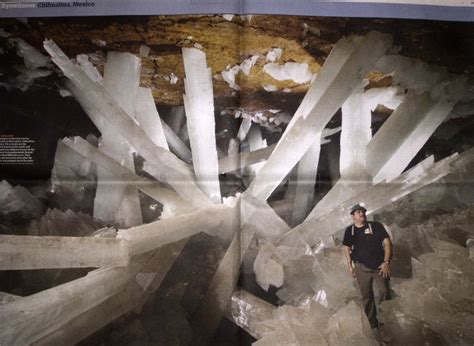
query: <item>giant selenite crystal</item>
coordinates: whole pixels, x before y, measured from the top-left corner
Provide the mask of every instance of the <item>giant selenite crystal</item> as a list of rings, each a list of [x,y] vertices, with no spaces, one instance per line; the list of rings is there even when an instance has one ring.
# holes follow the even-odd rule
[[[362,79],[373,65],[391,45],[390,37],[373,32],[363,37],[355,36],[340,40],[329,55],[316,79],[308,91],[272,154],[260,171],[249,188],[253,195],[266,200],[273,191],[301,158],[313,143],[332,117],[348,97],[359,85]]]
[[[162,185],[161,183],[140,177],[105,154],[91,145],[86,141],[79,137],[74,137],[73,140],[67,138],[62,141],[64,145],[87,159],[95,163],[112,174],[115,178],[133,185],[146,194],[162,204],[164,208],[160,218],[165,218],[189,211],[193,208],[187,201],[183,199],[174,191]]]
[[[399,89],[392,87],[390,88],[379,88],[371,89],[367,91],[359,90],[353,94],[346,100],[342,106],[342,124],[340,144],[340,178],[327,194],[322,198],[311,212],[312,217],[323,214],[329,211],[342,201],[364,191],[367,187],[371,185],[372,177],[366,166],[367,156],[367,147],[371,141],[372,137],[372,130],[371,125],[372,121],[372,111],[380,104],[392,109],[396,109],[404,97],[397,95]],[[377,157],[378,161],[384,161],[379,157]]]
[[[39,269],[62,268],[80,268],[114,266],[124,266],[128,264],[128,254],[126,241],[113,238],[83,237],[19,236],[7,235],[0,235],[0,270],[24,270]]]
[[[95,124],[106,124],[116,129],[118,133],[130,143],[147,162],[147,171],[157,179],[170,185],[185,199],[197,206],[205,206],[211,203],[206,196],[196,185],[194,176],[186,165],[170,152],[157,146],[125,111],[117,104],[103,87],[96,83],[85,73],[71,62],[63,52],[50,40],[46,40],[43,45],[55,62],[71,82],[68,86],[81,104],[85,111]]]
[[[130,279],[136,275],[147,261],[153,257],[149,254],[145,254],[135,261],[129,266],[125,267],[103,268],[90,272],[86,276],[52,288],[6,304],[0,305],[0,322],[2,326],[0,333],[0,340],[7,344],[30,344],[63,326],[70,320],[91,309],[122,290]]]
[[[42,214],[44,209],[42,203],[27,190],[23,187],[18,185],[14,187],[4,180],[0,184],[0,214],[6,216],[10,214],[14,214],[20,215],[25,218],[33,218]]]
[[[205,53],[195,48],[184,48],[182,49],[186,78],[185,79],[185,89],[186,93],[183,97],[186,113],[188,130],[193,159],[193,164],[198,184],[200,187],[213,202],[218,203],[221,199],[218,171],[218,163],[215,132],[215,126],[212,81],[212,77],[211,70],[207,66]]]
[[[137,190],[120,181],[109,171],[99,168],[97,189],[94,204],[94,217],[103,221],[117,224],[127,227],[142,224],[141,210]],[[103,83],[104,87],[121,108],[132,117],[139,85],[141,60],[130,53],[108,52],[107,61],[105,66]],[[103,127],[101,141],[99,145],[100,150],[132,171],[135,170],[132,148],[126,140],[117,134],[114,128]]]
[[[82,340],[133,309],[137,312],[141,307],[149,296],[158,288],[165,277],[174,261],[181,251],[184,246],[185,241],[181,241],[166,246],[154,252],[154,254],[128,282],[124,288],[100,303],[71,319],[67,323],[63,324],[50,333],[38,339],[38,343],[54,345],[57,344],[75,344]]]
[[[310,214],[306,220],[301,224],[293,229],[285,235],[283,242],[292,244],[300,239],[301,237],[311,245],[315,244],[320,240],[334,233],[350,223],[349,213],[351,206],[362,201],[368,206],[368,215],[394,202],[410,193],[430,184],[455,171],[472,168],[474,164],[474,150],[471,149],[459,155],[455,154],[438,162],[430,165],[423,161],[412,169],[404,173],[389,184],[380,183],[366,190],[363,196],[357,196],[350,198],[323,215],[314,217]]]
[[[374,183],[385,180],[390,181],[399,176],[426,142],[436,129],[449,114],[454,106],[454,102],[440,101],[435,101],[426,93],[422,95],[417,95],[411,92],[403,102],[387,120],[375,135],[373,139],[367,146],[367,167],[373,177]]]
[[[314,193],[320,153],[321,147],[321,134],[316,139],[315,143],[310,146],[308,150],[304,155],[298,165],[295,198],[292,220],[293,225],[301,223],[306,217],[313,204]]]
[[[145,132],[156,145],[165,149],[169,150],[168,144],[165,135],[162,125],[162,123],[155,104],[151,89],[139,87],[137,91],[134,112],[136,119]]]

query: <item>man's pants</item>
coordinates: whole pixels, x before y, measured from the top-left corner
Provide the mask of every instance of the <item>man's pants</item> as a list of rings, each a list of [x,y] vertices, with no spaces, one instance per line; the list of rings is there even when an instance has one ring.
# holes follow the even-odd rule
[[[376,316],[377,314],[374,296],[373,283],[375,280],[378,291],[378,303],[391,299],[389,283],[389,279],[379,275],[378,276],[379,270],[374,270],[367,267],[360,263],[355,263],[355,273],[362,296],[362,300],[365,312],[372,328],[378,327],[378,322]]]

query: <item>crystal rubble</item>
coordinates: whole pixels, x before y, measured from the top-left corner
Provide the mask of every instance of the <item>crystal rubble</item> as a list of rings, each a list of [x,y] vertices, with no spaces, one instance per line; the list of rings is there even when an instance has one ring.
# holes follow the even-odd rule
[[[211,70],[207,66],[205,53],[196,48],[183,48],[182,52],[186,77],[184,82],[185,84],[185,95],[183,95],[183,99],[186,112],[187,125],[192,153],[194,170],[197,180],[197,184],[214,203],[221,203],[221,197],[218,173],[218,163],[215,132],[214,105],[213,95],[212,76]]]
[[[273,320],[262,321],[261,324],[265,325],[269,328],[273,328],[273,331],[267,333],[253,345],[295,344],[298,345],[328,345],[326,337],[323,335],[325,327],[330,316],[329,311],[319,304],[313,301],[308,301],[304,305],[297,307],[286,305],[281,306],[273,310]]]
[[[267,202],[252,195],[247,191],[242,194],[240,201],[240,222],[242,227],[246,226],[246,225],[254,227],[256,231],[256,236],[262,239],[271,240],[275,239],[287,233],[290,229],[288,225],[282,220],[268,204]]]
[[[422,323],[429,329],[436,332],[444,344],[471,344],[474,340],[474,334],[472,331],[472,325],[474,322],[472,315],[472,309],[468,303],[460,306],[449,304],[436,287],[422,280],[414,279],[410,279],[392,287],[399,295],[389,306],[398,318],[405,316],[409,318]],[[404,326],[399,322],[398,324],[402,326],[402,331],[406,333]],[[381,310],[384,311],[384,303]]]
[[[420,95],[409,93],[404,101],[387,120],[375,135],[367,147],[367,168],[372,176],[375,183],[385,180],[389,182],[401,174],[413,158],[419,151],[436,129],[447,117],[454,106],[454,102],[438,101],[433,100],[427,93]]]
[[[226,311],[226,317],[255,338],[260,339],[266,332],[273,330],[261,324],[261,321],[271,320],[273,316],[273,312],[276,307],[262,299],[259,298],[244,290],[240,289],[235,291],[231,297],[230,302]]]
[[[256,280],[259,285],[267,292],[270,286],[271,285],[278,288],[282,286],[284,277],[283,269],[282,265],[271,258],[274,253],[276,249],[271,243],[266,243],[261,247],[259,252],[255,260],[253,268],[256,276]]]
[[[474,289],[474,269],[472,262],[469,258],[469,251],[465,247],[455,244],[432,238],[429,242],[435,251],[423,254],[418,257],[419,265],[415,278],[422,280],[437,288],[439,294],[451,304],[462,303],[463,300],[471,300],[471,294]]]
[[[22,218],[27,219],[35,218],[41,215],[44,210],[44,205],[25,188],[19,185],[14,187],[5,180],[0,181],[0,214],[5,216],[12,215],[21,215]]]
[[[48,209],[42,217],[34,220],[27,226],[27,234],[31,236],[64,236],[75,237],[90,236],[101,227],[100,223],[92,219],[89,214],[87,214],[70,210],[63,211],[58,209]]]
[[[404,97],[397,95],[399,88],[392,87],[390,88],[374,88],[364,92],[362,88],[358,90],[347,99],[342,106],[342,124],[340,144],[340,156],[339,160],[340,174],[340,178],[327,194],[320,200],[312,212],[313,215],[321,215],[336,207],[339,202],[360,193],[369,186],[372,178],[366,167],[367,156],[367,149],[372,137],[371,121],[372,117],[372,111],[380,104],[392,109],[396,109]],[[376,157],[379,161],[381,157]],[[363,86],[367,83],[363,82]]]
[[[68,85],[74,95],[94,123],[108,123],[111,127],[115,128],[120,135],[128,141],[149,164],[150,174],[159,180],[169,184],[185,199],[189,201],[194,205],[201,207],[211,203],[195,184],[194,176],[185,164],[168,151],[156,146],[153,142],[128,114],[115,102],[104,88],[93,81],[79,68],[73,64],[61,50],[50,40],[46,40],[44,46],[58,66],[71,81]]]
[[[408,300],[402,304],[395,304],[395,307],[386,307],[390,311],[395,310],[395,318],[401,326],[393,326],[393,321],[386,322],[387,315],[382,318],[386,326],[381,328],[380,333],[383,338],[400,333],[406,338],[413,333],[413,327],[426,332],[422,340],[450,340],[455,343],[468,340],[472,337],[468,326],[472,323],[472,316],[466,312],[466,298],[472,290],[472,279],[473,273],[467,249],[458,245],[432,238],[428,241],[433,245],[425,244],[412,244],[413,250],[419,257],[414,274],[415,279],[407,281],[419,280],[419,283],[408,284],[402,282],[401,287],[406,290],[405,295],[415,299],[421,295],[425,295],[424,299],[428,306],[424,312],[417,311],[413,316],[419,316],[429,315],[421,320],[414,319],[403,310],[404,306],[413,306]],[[358,296],[357,290],[352,281],[348,279],[343,257],[340,249],[325,249],[314,255],[313,273],[309,275],[306,268],[311,268],[311,256],[305,256],[309,261],[303,262],[301,252],[294,247],[287,247],[283,253],[283,246],[279,246],[279,257],[290,259],[285,262],[285,284],[296,282],[300,291],[287,292],[283,295],[278,292],[278,296],[286,302],[296,305],[302,306],[306,300],[304,293],[300,299],[301,286],[305,285],[305,279],[310,278],[315,295],[310,299],[326,305],[332,310],[345,306],[345,302]],[[443,216],[445,227],[452,227],[459,222],[463,223],[468,213],[464,210],[455,212],[453,216]],[[285,329],[293,338],[304,337],[304,329],[299,332],[294,328],[289,333],[287,321],[292,319],[285,318],[285,323],[277,325],[277,330]],[[430,220],[426,224],[435,235],[443,232],[442,223],[435,224]],[[447,319],[440,319],[436,317],[435,311],[437,303],[441,306]],[[402,238],[414,234],[414,229],[406,229],[404,235],[398,235]],[[396,243],[398,238],[397,233],[401,231],[390,227]],[[299,309],[296,321],[304,321],[303,312]],[[328,276],[328,273],[340,273],[341,277]],[[441,331],[443,338],[435,334],[432,330]],[[436,253],[426,253],[432,247]],[[417,242],[428,242],[426,237]],[[406,242],[410,242],[416,237],[410,237]],[[449,321],[449,316],[453,316],[455,321]],[[265,326],[272,326],[270,322],[265,322]],[[293,274],[288,275],[288,269],[292,270]],[[385,302],[381,310],[386,312],[385,307]],[[340,340],[341,336],[336,333],[336,337]],[[415,309],[423,311],[418,305]],[[421,325],[425,320],[428,325]],[[396,345],[400,344],[397,336]],[[337,343],[333,339],[330,344]],[[268,335],[272,337],[279,333]],[[286,340],[283,335],[280,340]],[[398,264],[394,262],[394,269]],[[432,293],[426,294],[430,289]]]
[[[317,136],[316,141],[311,145],[298,164],[297,173],[296,190],[295,192],[294,205],[292,217],[292,225],[296,225],[302,222],[306,217],[311,209],[313,202],[319,158],[321,147],[321,140],[320,136]]]
[[[240,274],[240,267],[253,238],[254,234],[254,230],[250,227],[245,227],[235,234],[233,239],[220,263],[207,291],[198,309],[193,315],[191,324],[195,330],[199,331],[199,336],[196,340],[198,344],[203,345],[209,344],[229,304]]]
[[[134,112],[136,119],[145,132],[155,144],[155,145],[163,148],[169,150],[168,146],[162,125],[162,122],[158,113],[152,93],[151,89],[139,87],[136,96]]]
[[[306,345],[310,344],[319,345],[378,345],[375,336],[372,332],[368,321],[361,307],[353,300],[348,304],[342,304],[341,308],[334,312],[321,305],[313,299],[308,299],[298,307],[286,305],[275,307],[255,297],[244,291],[238,291],[239,295],[234,294],[232,298],[232,316],[235,323],[259,340],[253,345],[268,345],[283,344]]]
[[[348,305],[342,308],[328,320],[327,334],[328,344],[331,345],[379,345],[371,331],[369,323],[362,308],[355,303],[355,301],[351,301]]]
[[[333,248],[324,249],[320,253],[316,254],[312,268],[315,278],[312,284],[312,288],[317,295],[324,295],[324,299],[320,302],[332,309],[339,309],[346,305],[346,302],[359,297],[359,293],[358,288],[354,281],[350,279],[347,270],[346,262],[342,254],[342,247]]]
[[[472,279],[474,275],[472,267],[472,262],[469,258],[469,251],[463,246],[438,239],[446,227],[455,227],[458,219],[462,223],[466,214],[466,209],[444,217],[446,222],[434,223],[431,219],[417,227],[425,232],[429,232],[436,237],[428,240],[434,252],[425,253],[418,256],[418,261],[412,257],[413,279],[407,280],[394,287],[399,296],[388,308],[396,314],[395,323],[389,324],[393,334],[401,330],[406,336],[411,331],[400,321],[400,316],[405,316],[418,324],[422,323],[429,328],[439,333],[438,339],[444,340],[446,344],[470,344],[474,339],[472,328],[473,321],[470,292],[472,292]],[[382,312],[386,310],[382,304]]]
[[[284,282],[282,287],[278,290],[277,295],[281,301],[291,305],[298,306],[308,299],[308,297],[313,297],[315,293],[313,286],[316,279],[313,271],[313,267],[315,263],[315,254],[308,245],[301,241],[297,244],[292,246],[281,245],[277,247],[273,258],[284,267]],[[316,289],[317,297],[316,301],[327,307],[326,292],[327,291]]]
[[[373,32],[364,37],[354,36],[338,41],[331,53],[326,60],[319,74],[305,96],[272,154],[267,161],[265,165],[259,172],[249,188],[253,195],[266,200],[273,191],[302,157],[315,140],[316,136],[320,133],[344,102],[354,91],[359,86],[362,79],[373,65],[391,45],[389,37]]]
[[[159,286],[168,272],[172,264],[181,251],[184,246],[184,241],[172,244],[170,244],[158,250],[156,255],[142,267],[135,277],[130,279],[125,287],[114,295],[88,310],[78,315],[66,323],[47,335],[37,340],[37,344],[43,344],[54,345],[59,343],[64,344],[75,344],[112,322],[133,309],[140,309],[144,302]],[[150,275],[154,275],[154,277],[149,285],[144,287],[138,278],[141,275]]]
[[[474,150],[470,149],[460,154],[455,154],[426,167],[423,161],[388,184],[380,183],[366,190],[363,197],[357,196],[349,199],[345,201],[328,213],[318,217],[314,217],[310,214],[303,223],[296,227],[284,236],[282,242],[291,244],[296,239],[303,239],[311,245],[317,244],[318,240],[326,237],[341,229],[350,222],[348,211],[352,205],[363,201],[369,207],[368,215],[396,201],[404,196],[425,186],[437,181],[447,175],[461,170],[468,169],[474,164]]]
[[[102,268],[89,272],[86,276],[23,298],[13,302],[0,305],[0,322],[2,326],[0,333],[0,341],[7,344],[30,344],[60,328],[79,315],[95,307],[124,289],[128,281],[136,275],[147,261],[153,257],[149,254],[145,254],[131,261],[130,266],[124,267]]]
[[[120,164],[79,137],[74,137],[73,140],[67,138],[63,140],[64,145],[72,149],[85,158],[95,163],[114,175],[117,178],[123,181],[136,186],[141,191],[161,203],[164,207],[162,218],[186,212],[192,209],[191,205],[180,197],[177,193],[163,186],[159,182],[155,182],[138,176]]]
[[[20,236],[7,235],[0,235],[0,270],[26,270],[35,269],[104,267],[125,266],[128,262],[128,254],[126,241],[112,238],[80,237]]]
[[[264,148],[249,152],[242,152],[235,155],[230,155],[219,160],[219,173],[226,173],[241,169],[263,161],[267,159],[270,155],[274,149],[276,145],[274,144]]]
[[[397,277],[408,278],[412,276],[413,270],[411,258],[419,258],[420,255],[433,251],[429,243],[426,232],[419,228],[413,225],[407,228],[402,228],[392,223],[390,226],[386,227],[390,232],[393,245],[393,252],[394,254],[392,259],[393,265],[393,269],[392,274]]]
[[[136,226],[143,223],[138,195],[138,191],[128,185],[116,180],[112,173],[99,167],[97,172],[98,176],[96,195],[94,202],[94,218],[124,227]],[[103,86],[116,103],[134,120],[133,116],[137,98],[140,77],[141,63],[140,59],[129,53],[109,52],[107,56],[107,62],[104,68]],[[131,171],[135,173],[135,168],[132,148],[127,140],[117,135],[114,128],[105,127],[100,130],[102,135],[99,149]]]
[[[379,329],[379,333],[385,343],[396,346],[409,345],[418,345],[422,344],[431,345],[446,345],[448,344],[440,334],[436,332],[428,325],[422,321],[414,317],[401,312],[399,308],[399,299],[395,298],[381,304],[379,315],[380,320],[384,321],[384,325]]]
[[[177,155],[180,159],[187,163],[192,163],[192,156],[191,152],[187,146],[178,136],[166,123],[167,122],[162,121],[162,126],[166,140],[169,146],[171,151]]]

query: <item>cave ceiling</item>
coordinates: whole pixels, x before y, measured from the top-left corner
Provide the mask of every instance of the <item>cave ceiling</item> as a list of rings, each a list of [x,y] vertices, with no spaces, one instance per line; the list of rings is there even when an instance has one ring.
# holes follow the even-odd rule
[[[204,50],[213,77],[214,93],[217,107],[222,109],[234,104],[251,112],[276,108],[292,111],[309,87],[311,81],[277,80],[264,71],[268,53],[277,48],[281,49],[281,56],[276,62],[280,65],[291,62],[308,64],[308,70],[313,76],[317,74],[333,46],[341,37],[356,33],[365,33],[375,30],[392,34],[396,51],[400,54],[445,67],[451,72],[472,74],[474,67],[472,63],[474,54],[474,24],[409,20],[389,20],[284,16],[236,16],[207,15],[203,16],[165,16],[61,18],[31,18],[26,23],[15,20],[2,20],[2,27],[9,33],[42,50],[42,43],[45,38],[52,38],[70,58],[80,54],[87,54],[90,60],[102,73],[107,51],[121,51],[140,55],[140,47],[145,45],[150,50],[145,54],[142,47],[142,70],[141,85],[152,89],[156,104],[164,106],[182,105],[184,89],[184,70],[181,52],[181,47],[196,47]],[[224,79],[222,72],[228,71],[253,57],[254,64],[247,76],[241,69],[235,76],[235,86]],[[369,87],[388,86],[392,84],[391,78],[373,71],[369,76]]]

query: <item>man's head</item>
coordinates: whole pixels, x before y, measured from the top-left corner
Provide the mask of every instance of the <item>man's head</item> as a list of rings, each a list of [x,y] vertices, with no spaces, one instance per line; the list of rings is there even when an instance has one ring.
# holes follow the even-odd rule
[[[361,224],[365,223],[366,219],[366,211],[368,210],[359,204],[355,204],[351,209],[351,213],[353,220],[356,224]]]

